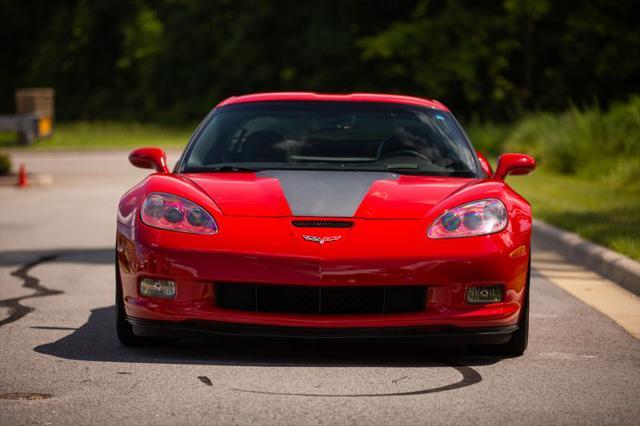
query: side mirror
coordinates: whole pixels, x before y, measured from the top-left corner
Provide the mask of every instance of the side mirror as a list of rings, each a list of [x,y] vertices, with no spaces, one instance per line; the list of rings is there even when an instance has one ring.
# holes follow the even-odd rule
[[[498,162],[496,170],[493,176],[494,179],[504,180],[507,175],[524,175],[528,174],[534,170],[536,166],[535,160],[532,156],[521,154],[509,153],[501,155],[498,159]]]
[[[129,158],[130,163],[136,167],[148,169],[154,169],[160,173],[169,173],[166,160],[166,154],[162,149],[155,147],[148,147],[146,148],[140,148],[135,150],[130,153]]]
[[[493,170],[488,160],[485,155],[478,151],[476,151],[477,156],[481,167],[488,177],[491,177],[493,174]]]

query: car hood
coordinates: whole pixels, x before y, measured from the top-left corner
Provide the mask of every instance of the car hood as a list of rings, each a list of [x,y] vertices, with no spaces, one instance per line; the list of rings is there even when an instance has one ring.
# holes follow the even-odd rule
[[[463,187],[477,180],[467,178],[399,175],[394,173],[378,172],[272,170],[258,172],[206,173],[192,173],[183,175],[211,198],[225,215],[263,217],[356,217],[366,219],[421,219],[438,203]]]

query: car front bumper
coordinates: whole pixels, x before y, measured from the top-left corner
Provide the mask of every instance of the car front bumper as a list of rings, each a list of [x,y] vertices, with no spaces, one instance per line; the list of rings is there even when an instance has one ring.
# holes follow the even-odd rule
[[[122,283],[126,314],[134,326],[135,334],[164,329],[163,333],[210,333],[233,327],[233,333],[263,331],[298,335],[307,333],[332,335],[339,334],[367,334],[373,328],[373,334],[405,334],[424,335],[472,334],[507,330],[507,340],[517,323],[525,292],[529,252],[529,234],[513,235],[508,232],[456,240],[428,240],[424,234],[423,226],[415,221],[398,221],[391,230],[381,221],[369,221],[358,226],[365,231],[362,237],[354,235],[327,247],[305,241],[295,234],[284,244],[277,242],[270,248],[259,241],[252,245],[246,243],[248,237],[212,243],[203,236],[163,231],[141,225],[131,228],[119,224],[117,237],[118,269]],[[245,311],[221,308],[215,302],[215,286],[217,282],[224,282],[302,286],[365,286],[418,285],[427,287],[425,309],[418,312],[374,314],[302,314]],[[177,297],[172,300],[140,296],[139,283],[142,278],[171,279],[177,284]],[[474,285],[491,285],[502,284],[504,291],[502,302],[483,305],[470,305],[465,301],[467,287]],[[420,239],[408,242],[397,235],[410,235],[420,231]],[[372,244],[367,235],[377,235],[380,244]]]
[[[519,328],[515,325],[511,326],[476,328],[434,327],[380,327],[328,328],[292,327],[262,326],[203,321],[171,322],[127,318],[137,336],[156,338],[191,338],[198,339],[223,336],[230,337],[295,339],[334,340],[358,340],[362,339],[371,340],[385,339],[404,340],[422,339],[436,343],[481,344],[499,344],[508,342],[514,332]]]

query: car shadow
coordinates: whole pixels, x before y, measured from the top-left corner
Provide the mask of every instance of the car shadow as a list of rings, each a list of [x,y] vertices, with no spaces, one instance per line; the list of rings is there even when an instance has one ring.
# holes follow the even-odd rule
[[[112,264],[114,260],[115,247],[107,247],[105,248],[75,248],[53,249],[27,250],[16,250],[0,251],[0,266],[17,266],[32,262],[36,259],[52,257],[55,257],[57,262],[88,264]]]
[[[440,366],[444,363],[473,366],[497,363],[503,358],[490,355],[475,355],[468,352],[464,346],[428,345],[392,340],[374,342],[370,341],[314,340],[223,338],[201,341],[166,342],[149,347],[132,348],[121,346],[115,335],[115,318],[114,305],[92,310],[87,322],[77,329],[46,324],[38,325],[31,328],[54,331],[67,330],[72,332],[59,340],[36,347],[36,352],[64,359],[84,361],[178,364],[269,366],[421,366]],[[111,264],[114,260],[114,248],[108,247],[93,249],[34,250],[0,251],[0,265],[23,265],[15,273],[23,271],[24,279],[39,282],[37,278],[30,275],[29,269],[45,261],[93,264]],[[50,291],[39,283],[43,291]],[[42,296],[38,294],[29,297]]]
[[[473,367],[494,364],[503,359],[497,356],[487,355],[482,356],[469,353],[463,345],[429,345],[412,342],[391,340],[381,341],[361,341],[288,339],[220,338],[199,341],[191,340],[159,343],[152,346],[135,348],[122,346],[115,336],[115,309],[113,305],[92,310],[86,323],[79,328],[57,327],[53,324],[41,324],[30,327],[47,332],[71,331],[68,335],[54,341],[33,348],[38,353],[63,359],[88,362],[148,363],[179,365],[285,367],[374,367],[397,368],[453,368],[460,374],[460,380],[437,387],[402,392],[349,394],[277,393],[251,389],[232,389],[239,392],[326,397],[367,397],[419,395],[447,391],[480,383],[483,377]],[[22,278],[25,286],[40,291],[28,297],[39,297],[47,295],[49,290],[40,284],[38,278],[31,275],[30,269],[41,263],[50,261],[78,263],[105,264],[113,262],[113,248],[98,249],[75,249],[52,252],[48,250],[37,254],[32,251],[1,252],[2,264],[17,265],[24,263],[13,274]],[[211,380],[205,376],[197,376],[198,381],[207,386],[211,386]],[[34,255],[40,255],[39,259],[33,260]]]
[[[34,350],[39,353],[71,360],[109,362],[178,364],[252,366],[371,366],[423,367],[448,365],[452,364],[467,366],[489,365],[501,361],[499,356],[483,356],[470,354],[463,346],[428,345],[414,342],[382,341],[359,341],[290,339],[218,338],[207,340],[190,340],[158,343],[152,346],[134,348],[122,346],[115,337],[115,306],[93,309],[86,323],[68,335],[56,341],[38,346]],[[37,329],[70,330],[44,325],[32,327]]]

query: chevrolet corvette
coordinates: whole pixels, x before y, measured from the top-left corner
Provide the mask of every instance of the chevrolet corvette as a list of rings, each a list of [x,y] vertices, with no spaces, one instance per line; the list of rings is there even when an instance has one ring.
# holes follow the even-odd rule
[[[168,169],[165,152],[156,147],[133,150],[128,159],[133,165],[155,171],[123,195],[117,210],[116,263],[116,332],[123,345],[141,345],[160,338],[176,339],[220,335],[309,338],[396,338],[451,341],[514,356],[524,353],[528,337],[531,218],[530,204],[504,182],[507,175],[526,175],[536,167],[531,156],[509,153],[499,157],[495,171],[481,153],[475,151],[459,123],[441,102],[407,96],[372,94],[267,93],[232,97],[215,106],[198,126],[172,171]]]

